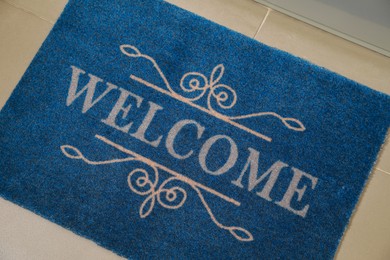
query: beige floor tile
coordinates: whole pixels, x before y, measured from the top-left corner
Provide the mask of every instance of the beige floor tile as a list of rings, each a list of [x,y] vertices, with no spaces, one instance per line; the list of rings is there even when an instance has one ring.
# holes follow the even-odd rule
[[[168,0],[166,1],[200,15],[215,22],[230,28],[252,38],[255,34],[267,12],[267,8],[251,0]]]
[[[335,260],[364,260],[368,259],[375,260],[385,260],[390,259],[390,209],[389,205],[390,195],[390,175],[379,171],[375,171],[372,176],[367,188],[364,193],[360,201],[357,212],[354,216],[342,242],[340,249]]]
[[[33,13],[38,16],[53,23],[57,20],[68,0],[3,0],[17,7],[25,10],[29,12]]]
[[[377,162],[376,167],[383,171],[386,171],[390,176],[390,139],[389,134],[390,136],[390,131],[389,129],[387,139],[383,146]],[[389,188],[390,190],[390,185]]]
[[[271,11],[267,19],[256,37],[256,39],[266,44],[291,53],[307,60],[313,63],[331,70],[370,87],[385,93],[390,94],[390,58],[360,46],[288,16],[275,11]],[[385,145],[377,164],[376,167],[385,171],[390,172],[390,145]]]
[[[390,94],[390,58],[360,46],[288,16],[272,10],[256,38],[258,40],[268,45],[281,49],[308,60],[318,65],[322,66],[370,87],[377,90]]]
[[[0,108],[2,108],[14,88],[18,82],[36,53],[52,27],[50,23],[42,20],[31,14],[25,12],[12,6],[7,3],[0,1],[0,78]]]
[[[4,260],[19,259],[17,260],[32,259],[48,260],[55,259],[60,260],[75,259],[73,260],[82,259],[117,260],[123,259],[110,251],[98,246],[91,241],[81,237],[49,221],[38,216],[33,213],[5,200],[0,198],[0,259]]]

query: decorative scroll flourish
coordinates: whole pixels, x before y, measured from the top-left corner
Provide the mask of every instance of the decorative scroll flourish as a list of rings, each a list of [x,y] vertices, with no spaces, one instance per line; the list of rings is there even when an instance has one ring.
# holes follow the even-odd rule
[[[173,89],[166,77],[157,63],[153,58],[140,52],[135,46],[125,44],[120,46],[121,52],[127,56],[133,58],[142,58],[147,60],[152,63],[154,67],[165,84],[167,91],[145,80],[134,75],[131,75],[130,78],[156,90],[172,96],[173,97],[181,101],[191,105],[204,111],[205,109],[195,104],[194,101],[200,100],[202,97],[206,96],[207,102],[207,108],[205,112],[207,112],[238,127],[249,132],[269,141],[273,140],[272,139],[244,126],[235,122],[237,120],[245,119],[264,116],[271,116],[278,119],[289,129],[296,131],[305,131],[306,129],[302,122],[294,118],[285,118],[274,112],[261,112],[236,116],[230,116],[220,112],[222,110],[227,110],[233,108],[237,102],[237,95],[234,89],[227,85],[219,83],[224,74],[225,68],[223,64],[219,64],[213,69],[209,79],[203,74],[196,72],[189,72],[183,75],[180,81],[180,88],[182,92],[192,95],[185,97]],[[214,108],[216,104],[218,108]]]
[[[147,196],[139,208],[139,214],[141,218],[145,218],[150,215],[157,203],[164,208],[173,210],[181,208],[187,200],[187,191],[178,185],[182,183],[189,185],[196,193],[211,219],[217,227],[230,232],[237,240],[246,242],[253,241],[253,236],[249,231],[241,227],[233,226],[225,226],[218,221],[210,208],[201,191],[206,191],[224,200],[237,206],[241,206],[239,202],[195,181],[151,160],[121,146],[113,142],[102,136],[96,135],[96,138],[117,149],[129,155],[129,157],[123,158],[99,161],[93,161],[88,159],[82,154],[80,150],[73,146],[69,145],[63,145],[60,147],[63,154],[70,159],[81,160],[90,165],[99,165],[128,162],[133,161],[141,162],[149,166],[145,168],[136,168],[129,173],[127,179],[128,185],[131,191],[141,196]],[[168,173],[173,176],[166,179],[160,183],[160,170]]]

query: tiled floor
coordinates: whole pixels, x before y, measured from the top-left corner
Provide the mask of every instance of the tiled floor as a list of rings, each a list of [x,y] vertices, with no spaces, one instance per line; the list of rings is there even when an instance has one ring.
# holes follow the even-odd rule
[[[381,55],[258,4],[251,0],[170,0],[168,1],[267,44],[284,50],[378,90],[390,94],[390,58]],[[121,259],[121,258],[87,240],[82,238],[11,203],[0,199],[0,259]],[[0,108],[2,107],[48,33],[67,1],[63,0],[0,0]],[[390,208],[388,207],[390,198],[390,145],[385,145],[367,188],[342,243],[337,256],[337,260],[352,259],[390,259]]]

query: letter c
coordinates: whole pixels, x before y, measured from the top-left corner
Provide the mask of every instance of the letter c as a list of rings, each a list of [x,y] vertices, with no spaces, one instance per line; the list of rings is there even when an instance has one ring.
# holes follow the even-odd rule
[[[187,120],[182,120],[176,123],[170,130],[166,139],[166,147],[169,153],[174,157],[181,160],[189,158],[193,153],[193,150],[190,150],[187,154],[183,155],[178,154],[175,150],[173,146],[175,141],[175,139],[178,134],[182,129],[184,126],[192,124],[196,126],[197,128],[197,139],[200,139],[205,129],[205,127],[201,126],[197,121],[191,120],[185,119]]]

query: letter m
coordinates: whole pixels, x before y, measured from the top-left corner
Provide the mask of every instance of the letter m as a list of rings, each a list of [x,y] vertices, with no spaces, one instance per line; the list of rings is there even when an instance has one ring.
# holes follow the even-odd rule
[[[275,162],[267,171],[260,176],[258,176],[258,170],[259,152],[249,147],[250,154],[246,163],[238,179],[231,182],[235,185],[241,188],[244,188],[242,184],[242,180],[245,173],[249,170],[248,187],[248,191],[252,191],[257,185],[267,178],[268,178],[262,190],[256,194],[265,199],[272,202],[270,195],[271,191],[274,186],[277,179],[282,169],[288,166],[288,165],[280,161]]]
[[[78,89],[80,74],[85,74],[86,72],[74,66],[71,66],[72,70],[72,76],[70,85],[66,102],[66,105],[69,106],[79,97],[86,91],[86,94],[83,105],[82,113],[85,113],[96,104],[113,89],[117,89],[117,86],[113,85],[114,84],[107,83],[107,87],[105,91],[101,95],[94,99],[94,95],[97,83],[103,82],[103,80],[93,75],[89,74],[88,75],[90,79],[88,83],[84,87],[79,90]]]

